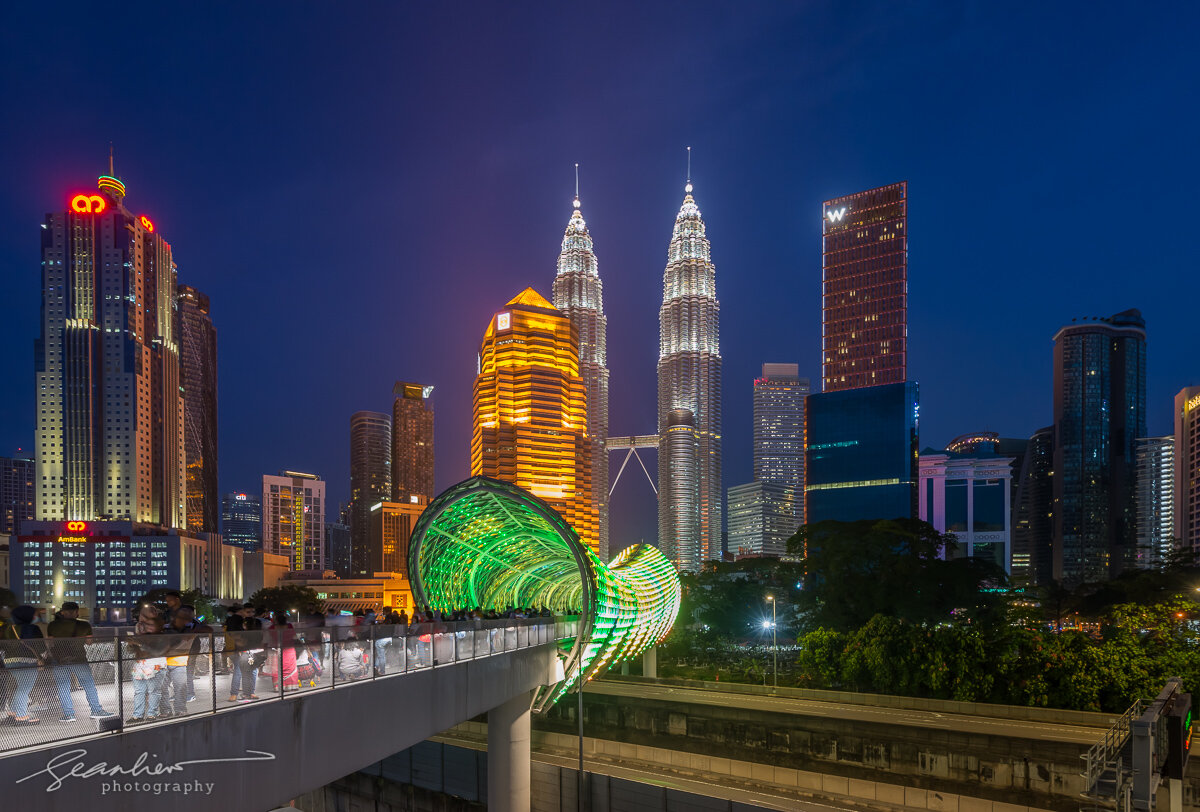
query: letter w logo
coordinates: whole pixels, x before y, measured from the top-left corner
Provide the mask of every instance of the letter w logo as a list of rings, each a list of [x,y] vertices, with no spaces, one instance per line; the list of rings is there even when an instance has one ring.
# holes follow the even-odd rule
[[[826,216],[831,223],[837,223],[843,219],[847,210],[845,206],[843,208],[834,210],[834,208],[826,212]]]

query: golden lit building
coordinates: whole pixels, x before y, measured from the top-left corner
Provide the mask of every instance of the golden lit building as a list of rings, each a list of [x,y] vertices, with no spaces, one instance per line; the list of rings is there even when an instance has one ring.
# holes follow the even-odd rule
[[[482,342],[473,399],[472,473],[512,482],[549,503],[573,526],[583,542],[597,552],[599,544],[598,511],[592,497],[591,462],[592,446],[588,439],[586,386],[579,370],[579,334],[568,317],[529,287],[490,320]]]

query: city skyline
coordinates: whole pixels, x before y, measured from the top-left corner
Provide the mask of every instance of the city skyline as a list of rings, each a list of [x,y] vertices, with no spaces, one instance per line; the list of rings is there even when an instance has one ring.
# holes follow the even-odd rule
[[[806,135],[793,114],[747,110],[720,92],[688,113],[650,114],[646,130],[608,144],[595,116],[615,114],[610,102],[591,112],[554,91],[560,80],[536,79],[526,96],[547,119],[546,135],[529,137],[511,112],[491,103],[481,114],[501,135],[490,147],[482,133],[427,156],[438,177],[403,161],[366,132],[356,148],[321,150],[310,173],[269,154],[281,132],[261,124],[243,141],[215,138],[211,126],[152,139],[107,113],[91,115],[88,128],[52,127],[56,134],[6,133],[6,153],[20,156],[0,215],[0,295],[24,304],[7,320],[0,373],[17,382],[33,379],[27,343],[36,335],[37,259],[31,236],[42,213],[62,208],[67,191],[89,187],[114,141],[117,173],[135,188],[139,204],[172,238],[181,277],[211,296],[221,341],[221,491],[255,488],[260,475],[287,463],[325,474],[333,504],[349,499],[342,425],[357,408],[386,409],[382,388],[398,376],[439,386],[437,491],[468,475],[469,392],[475,347],[452,334],[437,306],[396,324],[383,306],[389,294],[363,299],[362,292],[383,279],[385,290],[434,304],[446,296],[448,273],[460,274],[463,321],[483,324],[492,305],[527,284],[545,289],[576,161],[581,163],[591,228],[603,245],[612,374],[612,434],[638,434],[654,425],[650,399],[664,213],[676,205],[685,144],[695,147],[695,173],[722,267],[722,350],[726,381],[745,380],[770,356],[796,359],[802,376],[819,379],[820,202],[905,177],[913,184],[909,215],[914,229],[909,305],[908,377],[922,384],[922,446],[939,447],[962,431],[987,428],[1024,438],[1052,421],[1050,336],[1073,317],[1139,307],[1153,332],[1147,387],[1147,433],[1170,433],[1173,394],[1200,377],[1187,362],[1184,297],[1154,296],[1145,280],[1168,284],[1194,253],[1184,238],[1166,234],[1145,271],[1136,240],[1117,229],[1100,245],[1064,251],[1030,215],[1052,216],[1054,229],[1081,230],[1104,211],[1141,207],[1148,198],[1169,208],[1191,181],[1162,167],[1190,113],[1172,112],[1149,150],[1140,129],[1097,113],[1056,114],[1049,103],[1068,84],[1076,98],[1103,91],[1110,106],[1139,109],[1171,97],[1174,78],[1147,89],[1118,77],[1129,65],[1161,65],[1160,76],[1175,76],[1170,48],[1149,48],[1143,27],[1133,26],[1131,46],[1113,62],[1071,44],[1076,60],[1019,103],[1005,94],[1010,82],[1045,72],[1045,59],[1010,66],[1000,40],[1023,24],[943,13],[922,33],[913,14],[855,40],[829,14],[778,13],[774,19],[735,23],[731,18],[699,86],[739,64],[738,88],[765,74],[750,56],[760,42],[779,48],[770,26],[790,36],[820,22],[830,37],[807,57],[788,58],[772,89],[817,87],[798,96],[798,107],[823,116],[822,134]],[[263,369],[257,347],[291,324],[335,325],[305,363],[340,382],[318,405],[317,424],[328,427],[310,449],[295,449],[296,415],[263,416],[268,398],[285,389],[295,368]],[[313,244],[295,238],[330,216],[375,223],[399,188],[423,204],[397,204],[438,246],[405,231],[395,256],[384,261],[371,245],[351,267],[319,235]],[[882,56],[856,61],[862,47],[912,37],[929,45],[931,67],[899,66],[906,77],[934,80],[935,99],[952,99],[953,116],[925,103],[902,109],[884,99]],[[750,480],[750,404],[747,394],[727,385],[724,394],[724,486]],[[922,135],[893,144],[862,134],[865,118],[828,94],[839,81]],[[614,494],[614,541],[653,533],[653,495],[630,480]],[[962,97],[953,37],[980,45],[983,65],[1005,64],[1003,81],[972,73],[995,108]],[[160,76],[138,71],[134,56],[116,54],[117,64],[179,107],[198,92],[196,83],[176,67]],[[28,397],[0,406],[0,444],[31,448],[33,433]],[[61,70],[33,36],[4,57],[31,75],[55,76]],[[1145,155],[1137,174],[1091,179],[1096,157],[1117,148]],[[678,73],[671,72],[632,106],[639,116],[671,92],[699,101]],[[702,32],[689,21],[665,55],[636,42],[633,56],[644,65],[664,65]],[[464,211],[483,215],[469,244],[444,247]],[[1005,119],[1028,105],[1042,118],[1035,137]],[[57,109],[16,87],[14,101],[59,122]],[[1075,30],[1081,42],[1093,41],[1113,21],[1102,13]],[[990,370],[977,388],[960,387],[957,371],[973,363]],[[414,349],[383,366],[368,350],[390,342]],[[259,120],[236,90],[228,108],[234,120]],[[1070,15],[1053,10],[1040,37],[1062,35]],[[585,56],[608,45],[602,32],[577,44]],[[432,91],[452,98],[466,89],[452,77]],[[363,285],[348,285],[330,267],[362,272]],[[272,268],[287,266],[298,282],[284,290]],[[979,311],[1009,322],[1004,331],[986,328]],[[260,59],[234,41],[235,64]],[[1101,135],[1080,146],[1072,136],[1081,126]],[[967,195],[977,207],[969,216],[952,203]],[[312,137],[335,146],[330,130],[318,127]],[[73,38],[81,56],[100,46]],[[357,270],[371,265],[389,269],[384,277]],[[117,30],[114,17],[87,30]],[[193,49],[204,28],[179,43]],[[118,91],[94,87],[103,102]],[[980,159],[959,170],[967,154]]]

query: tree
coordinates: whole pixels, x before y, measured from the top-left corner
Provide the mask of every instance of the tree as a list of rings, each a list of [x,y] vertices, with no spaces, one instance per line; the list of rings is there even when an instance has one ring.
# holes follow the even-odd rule
[[[789,541],[789,552],[802,557],[803,587],[797,604],[808,628],[823,627],[848,632],[863,628],[876,614],[921,623],[945,622],[956,616],[979,622],[996,622],[1006,604],[1004,572],[981,558],[952,558],[957,546],[952,535],[940,533],[929,523],[913,519],[842,521],[829,520],[802,527]]]
[[[216,618],[217,600],[204,594],[197,588],[191,588],[179,591],[182,605],[189,605],[195,608],[197,617],[210,621]],[[162,611],[166,612],[166,597],[169,592],[174,591],[164,587],[150,590],[139,599],[131,614],[136,617],[138,608],[147,604],[156,606]]]
[[[323,611],[323,605],[316,592],[311,588],[293,584],[286,584],[281,586],[261,588],[251,596],[249,603],[256,607],[266,608],[273,612],[281,611],[286,612],[300,611],[307,612]]]

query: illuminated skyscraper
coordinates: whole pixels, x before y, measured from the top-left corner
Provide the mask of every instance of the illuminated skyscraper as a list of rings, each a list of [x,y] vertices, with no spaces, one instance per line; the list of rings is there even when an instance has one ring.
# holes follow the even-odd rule
[[[37,519],[91,521],[103,517],[177,528],[185,527],[184,408],[180,377],[175,268],[171,248],[148,216],[132,214],[125,206],[125,186],[111,174],[99,178],[98,191],[71,195],[66,210],[47,214],[42,231],[42,283],[41,334],[35,345]]]
[[[753,400],[753,468],[755,481],[776,483],[792,491],[788,503],[792,508],[794,522],[788,536],[804,523],[803,498],[805,479],[805,403],[810,390],[810,380],[798,377],[798,364],[767,363],[762,366],[762,376],[754,381]],[[782,511],[776,506],[776,515]]]
[[[324,519],[325,503],[325,482],[316,475],[282,470],[277,476],[264,475],[262,491],[262,548],[264,552],[288,556],[293,571],[319,571],[325,569]]]
[[[907,182],[902,182],[826,201],[823,210],[823,392],[906,382],[907,320]]]
[[[592,494],[592,444],[587,425],[587,390],[579,368],[579,332],[567,317],[529,287],[492,318],[486,329],[479,356],[479,373],[474,384],[471,473],[508,481],[543,499],[559,511],[589,547],[598,552],[598,517]]]
[[[32,459],[0,457],[0,535],[18,534],[22,523],[34,519],[35,491],[35,463]]]
[[[391,499],[392,487],[390,460],[392,453],[392,421],[390,415],[368,411],[359,411],[352,415],[350,425],[351,454],[350,459],[351,497],[351,566],[353,575],[371,575],[369,559],[370,545],[371,508],[377,503]]]
[[[1160,569],[1166,566],[1172,558],[1175,520],[1174,496],[1175,452],[1175,436],[1169,435],[1160,437],[1140,438],[1136,439],[1137,541],[1137,561],[1140,569]]]
[[[382,501],[370,507],[369,548],[367,567],[370,576],[385,572],[404,574],[408,573],[408,548],[413,529],[421,514],[429,504],[422,495],[412,495],[403,502]]]
[[[1174,486],[1174,535],[1179,541],[1180,549],[1191,552],[1195,560],[1200,559],[1200,385],[1182,389],[1175,397],[1174,408],[1174,453],[1175,457]]]
[[[592,443],[591,464],[592,497],[598,520],[599,555],[603,561],[608,561],[608,455],[607,451],[609,371],[606,365],[606,317],[603,310],[603,290],[591,236],[580,210],[578,191],[573,203],[574,208],[563,238],[553,289],[554,305],[569,318],[579,333],[580,372],[587,390],[587,425]]]
[[[391,502],[410,502],[413,495],[424,497],[426,505],[435,496],[434,411],[431,399],[434,386],[398,381],[393,390],[395,396],[392,419],[391,478]]]
[[[189,530],[216,533],[219,525],[217,414],[217,376],[216,331],[210,318],[209,297],[188,285],[178,285],[181,383],[183,387],[187,526]]]
[[[659,548],[682,570],[695,570],[704,560],[719,560],[722,555],[721,406],[721,361],[718,324],[719,308],[715,286],[715,270],[701,214],[692,196],[690,178],[675,223],[664,274],[663,303],[660,312],[660,357],[658,365],[658,408]],[[695,489],[699,527],[694,540],[679,519],[682,510],[672,500],[694,491],[673,480],[672,454],[680,450],[672,446],[671,417],[678,409],[691,412],[696,443]]]
[[[1137,513],[1135,445],[1137,438],[1146,436],[1146,324],[1138,310],[1128,310],[1108,318],[1072,324],[1060,329],[1054,337],[1054,536],[1053,577],[1068,587],[1108,580],[1136,562]]]
[[[225,543],[240,547],[247,552],[259,552],[262,548],[262,502],[259,494],[244,492],[226,493],[222,501],[221,532]]]

